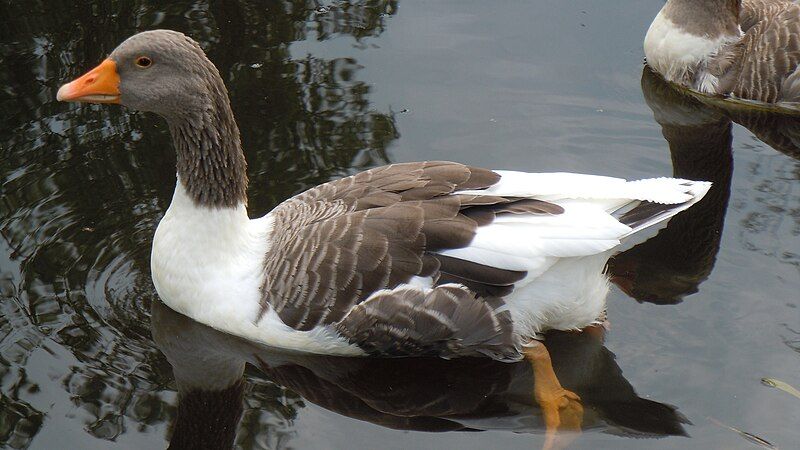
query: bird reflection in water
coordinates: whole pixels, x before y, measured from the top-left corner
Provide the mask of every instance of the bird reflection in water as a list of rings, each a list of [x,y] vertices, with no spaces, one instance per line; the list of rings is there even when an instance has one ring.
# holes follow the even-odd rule
[[[401,358],[393,359],[332,357],[282,353],[210,328],[173,311],[159,302],[154,302],[152,314],[153,336],[172,366],[179,391],[178,413],[173,428],[170,448],[195,448],[199,445],[223,448],[232,448],[237,423],[243,412],[243,375],[246,363],[252,364],[269,380],[290,389],[308,401],[338,414],[394,429],[436,432],[494,430],[538,433],[546,428],[542,412],[534,398],[537,377],[549,376],[528,362],[506,363],[484,358],[464,358],[449,360],[434,358]],[[683,426],[687,421],[673,406],[641,398],[623,376],[614,356],[603,344],[603,328],[597,327],[581,333],[556,332],[547,335],[546,342],[552,363],[550,370],[564,388],[576,393],[581,398],[562,411],[557,431],[579,431],[583,429],[596,429],[633,437],[653,437],[685,434]],[[559,433],[547,438],[545,447],[562,449],[576,433]]]
[[[673,218],[668,225],[653,238],[613,257],[609,262],[609,271],[613,282],[633,299],[659,304],[675,304],[681,302],[685,296],[697,292],[699,286],[711,273],[718,253],[730,194],[733,173],[732,124],[737,123],[748,129],[759,139],[771,147],[793,158],[800,159],[800,120],[795,116],[755,109],[710,98],[698,97],[677,89],[645,65],[642,75],[641,85],[645,101],[652,110],[670,149],[674,177],[712,181],[713,185],[705,197],[690,211],[686,211]]]
[[[613,257],[608,263],[613,282],[632,298],[658,304],[677,304],[686,296],[696,292],[699,286],[711,273],[718,253],[730,191],[733,169],[731,121],[719,111],[705,106],[695,99],[679,92],[646,65],[642,75],[641,85],[645,101],[652,110],[668,144],[673,166],[673,176],[692,180],[704,179],[713,183],[705,198],[699,202],[694,211],[687,211],[673,218],[655,237]]]

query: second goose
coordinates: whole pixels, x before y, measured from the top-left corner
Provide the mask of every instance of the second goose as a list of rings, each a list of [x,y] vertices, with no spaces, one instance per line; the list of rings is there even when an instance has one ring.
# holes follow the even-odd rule
[[[723,95],[766,103],[800,103],[800,6],[788,0],[668,0],[651,24],[644,41],[644,47],[647,63],[667,80],[702,93]]]

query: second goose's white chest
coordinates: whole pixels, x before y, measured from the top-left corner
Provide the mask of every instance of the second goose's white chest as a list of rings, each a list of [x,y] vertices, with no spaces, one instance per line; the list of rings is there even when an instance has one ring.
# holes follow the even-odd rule
[[[718,78],[707,71],[707,63],[723,46],[740,36],[724,36],[717,37],[699,36],[685,31],[667,17],[663,9],[653,21],[646,35],[644,42],[644,50],[648,64],[667,80],[683,85],[704,93],[716,93]]]

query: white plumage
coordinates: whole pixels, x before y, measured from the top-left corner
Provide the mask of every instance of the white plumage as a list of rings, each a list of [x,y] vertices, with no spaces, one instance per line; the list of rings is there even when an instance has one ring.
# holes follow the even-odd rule
[[[707,193],[712,183],[669,178],[646,179],[633,181],[610,177],[565,173],[540,174],[505,171],[495,171],[503,177],[498,183],[482,192],[486,194],[528,197],[549,201],[563,207],[565,213],[558,215],[508,215],[499,217],[491,224],[480,229],[469,247],[441,252],[446,255],[505,269],[528,271],[528,276],[519,282],[507,302],[514,318],[515,327],[521,335],[534,335],[549,329],[581,329],[595,321],[604,311],[609,282],[602,271],[608,259],[624,238],[667,219],[695,204]],[[677,205],[632,228],[618,221],[612,214],[640,201]],[[482,191],[468,191],[479,195]]]

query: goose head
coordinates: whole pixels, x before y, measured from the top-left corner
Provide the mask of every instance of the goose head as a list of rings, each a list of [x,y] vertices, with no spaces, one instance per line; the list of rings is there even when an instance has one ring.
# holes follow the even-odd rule
[[[99,65],[82,76],[58,89],[57,100],[64,101],[121,104],[136,110],[154,112],[168,119],[173,119],[206,109],[210,100],[227,94],[217,69],[208,59],[197,42],[179,32],[168,30],[152,30],[137,34],[124,41]]]
[[[246,164],[242,150],[239,131],[234,119],[226,89],[218,71],[197,42],[179,32],[168,30],[153,30],[137,34],[124,41],[99,65],[79,78],[62,86],[56,94],[59,101],[120,104],[137,110],[157,113],[165,118],[169,126],[176,152],[177,171],[181,186],[193,200],[195,206],[237,208],[246,204]]]

